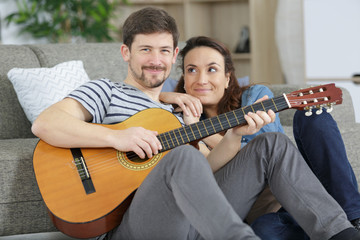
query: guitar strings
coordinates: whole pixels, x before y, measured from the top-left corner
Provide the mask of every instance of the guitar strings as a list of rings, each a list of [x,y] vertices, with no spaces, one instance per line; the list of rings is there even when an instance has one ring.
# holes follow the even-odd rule
[[[88,169],[92,174],[96,174],[96,172],[100,170],[104,170],[113,167],[111,166],[118,165],[117,156],[110,158],[106,158],[107,155],[112,153],[116,154],[116,149],[110,149],[107,151],[102,151],[102,153],[98,153],[86,159]],[[172,148],[174,144],[169,143],[171,142],[175,142],[183,144],[187,142],[183,140],[184,138],[188,140],[189,135],[184,129],[185,127],[181,128],[185,134],[181,133],[179,129],[176,129],[170,131],[168,132],[172,132],[175,138],[169,133],[170,138],[166,137],[164,133],[159,135],[159,137],[164,137],[166,144]],[[242,115],[238,117],[239,114],[235,114],[235,118],[233,117],[229,118],[227,124],[230,127],[238,125],[238,123],[244,121],[244,116]],[[200,137],[203,135],[207,136],[207,132],[203,130],[195,130],[196,131],[192,131],[190,135],[192,135],[196,138]],[[217,130],[219,127],[223,128],[221,123],[218,121],[211,123]],[[281,108],[288,107],[286,102],[282,101],[280,104],[276,105],[277,108]],[[182,135],[182,140],[176,140],[176,130]],[[136,153],[127,154],[127,158],[137,157]],[[104,158],[95,164],[90,163],[100,157]],[[314,98],[305,98],[301,101],[312,101]],[[233,111],[242,111],[249,106]],[[289,100],[290,103],[295,103],[300,102],[293,100]],[[85,175],[85,170],[79,170],[81,175],[83,171]],[[160,139],[163,145],[165,145],[164,140]],[[271,107],[268,109],[265,108],[261,110],[267,110],[272,109]],[[74,163],[75,167],[78,164]],[[199,134],[201,136],[196,136]],[[258,109],[256,110],[260,110],[262,109]]]

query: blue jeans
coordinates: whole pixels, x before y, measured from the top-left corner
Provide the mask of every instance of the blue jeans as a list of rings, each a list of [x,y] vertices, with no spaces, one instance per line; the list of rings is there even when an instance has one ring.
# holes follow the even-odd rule
[[[294,116],[293,125],[294,136],[299,150],[307,163],[325,188],[334,199],[338,202],[345,212],[349,220],[360,218],[360,196],[355,175],[349,162],[346,153],[344,144],[336,122],[331,115],[325,112],[319,115],[314,113],[309,117],[305,116],[304,111],[297,111]],[[279,240],[284,239],[308,239],[305,233],[286,211],[282,209],[280,212],[267,214],[258,218],[252,225],[255,233],[263,239],[275,239]]]

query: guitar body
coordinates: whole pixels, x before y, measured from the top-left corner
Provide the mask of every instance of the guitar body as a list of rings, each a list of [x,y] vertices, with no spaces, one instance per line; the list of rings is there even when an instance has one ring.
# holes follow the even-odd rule
[[[53,147],[40,139],[34,151],[33,165],[37,183],[54,225],[62,232],[70,236],[80,238],[88,238],[100,235],[114,228],[120,224],[123,215],[129,205],[136,190],[147,175],[168,151],[160,153],[152,158],[142,162],[130,160],[127,155],[110,148],[90,149],[80,149],[89,177],[83,184],[82,178],[84,173],[83,169],[79,170],[78,163],[75,159],[71,149]],[[121,123],[112,125],[102,125],[109,128],[120,130],[132,127],[142,127],[162,133],[182,126],[179,120],[171,113],[162,109],[148,109],[138,113]],[[86,186],[90,182],[93,186],[92,190],[86,191]]]

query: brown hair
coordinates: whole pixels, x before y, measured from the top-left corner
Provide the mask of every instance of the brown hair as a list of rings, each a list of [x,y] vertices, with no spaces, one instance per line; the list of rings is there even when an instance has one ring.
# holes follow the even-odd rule
[[[152,7],[147,7],[133,13],[128,17],[124,23],[122,31],[123,33],[123,43],[129,47],[130,50],[134,39],[135,35],[140,34],[162,33],[165,32],[172,34],[173,38],[173,42],[174,50],[178,44],[179,34],[175,19],[172,17],[164,10]]]
[[[184,86],[184,59],[188,52],[197,47],[209,47],[219,52],[223,56],[225,64],[225,73],[230,73],[230,79],[228,88],[226,90],[224,96],[220,100],[218,104],[218,114],[220,114],[234,110],[241,107],[241,96],[244,90],[250,86],[240,87],[240,86],[235,75],[235,70],[231,56],[231,54],[227,47],[222,43],[214,39],[208,37],[202,36],[198,37],[193,37],[186,41],[186,46],[181,50],[179,54],[181,57],[180,64],[183,74],[180,79],[175,89],[176,92],[180,92],[185,93]]]

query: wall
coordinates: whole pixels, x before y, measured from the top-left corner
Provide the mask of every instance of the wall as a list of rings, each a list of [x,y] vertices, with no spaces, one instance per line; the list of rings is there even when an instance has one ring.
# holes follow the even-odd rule
[[[351,78],[356,73],[360,73],[360,0],[304,0],[304,34],[305,56],[305,77],[308,83],[313,85],[323,83],[334,82],[338,86],[346,88],[350,93],[352,97],[357,122],[360,122],[360,85],[353,82]]]
[[[360,71],[360,0],[305,0],[304,3],[305,50],[306,60],[306,74],[307,78],[351,78],[353,74]]]

